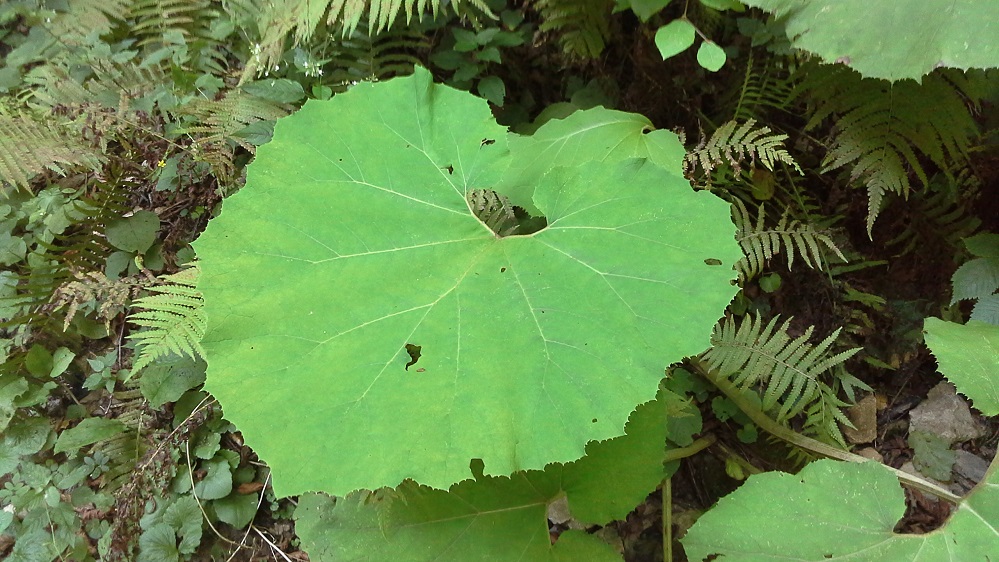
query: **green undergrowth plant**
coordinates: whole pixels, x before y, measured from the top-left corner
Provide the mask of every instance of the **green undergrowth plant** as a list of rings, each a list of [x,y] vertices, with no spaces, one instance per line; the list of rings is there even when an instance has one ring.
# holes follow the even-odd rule
[[[663,560],[672,560],[671,523],[686,529],[681,484],[719,484],[697,467],[715,457],[736,480],[761,471],[779,448],[758,439],[758,432],[786,442],[795,457],[829,456],[794,477],[759,474],[705,515],[686,540],[688,559],[885,558],[971,559],[992,545],[994,472],[967,498],[891,468],[863,464],[843,447],[842,412],[864,386],[845,367],[881,392],[881,369],[910,369],[919,361],[921,317],[938,305],[949,320],[971,311],[967,326],[927,319],[925,337],[945,374],[985,412],[992,412],[996,270],[989,213],[991,138],[994,102],[987,76],[953,69],[990,67],[988,33],[958,33],[986,21],[970,2],[957,2],[950,21],[915,0],[897,3],[920,19],[882,48],[884,10],[855,1],[745,2],[781,13],[769,22],[734,1],[368,2],[228,0],[11,0],[0,7],[0,558],[21,561],[295,559],[299,541],[313,559],[414,559],[645,560],[635,548],[634,524],[655,525],[662,497]],[[893,534],[899,503],[895,480],[959,506],[946,530],[916,538]],[[958,268],[951,307],[921,281],[935,260],[951,265]],[[863,239],[863,189],[882,188],[873,246]],[[664,127],[698,127],[708,131],[686,150]],[[188,242],[216,215],[198,248],[207,260],[203,283]],[[484,96],[492,105],[434,83],[421,65],[450,86]],[[597,107],[644,108],[652,119]],[[206,383],[236,423],[222,417]],[[708,450],[677,474],[679,461]],[[819,533],[799,523],[822,520]]]
[[[804,414],[803,433],[846,447],[839,425],[853,426],[841,409],[855,402],[856,390],[872,390],[867,385],[845,371],[843,363],[861,349],[854,348],[834,353],[829,350],[839,335],[839,329],[817,344],[809,343],[814,327],[808,327],[802,335],[792,338],[788,333],[790,319],[779,325],[777,316],[765,324],[762,319],[747,315],[737,327],[731,316],[717,326],[712,338],[712,347],[701,356],[706,365],[720,376],[729,378],[742,389],[758,388],[761,398],[761,408],[778,422],[787,424],[792,417]],[[844,392],[849,401],[838,398]]]
[[[707,346],[705,319],[716,317],[733,293],[731,267],[738,255],[725,203],[706,192],[693,192],[681,174],[682,147],[673,133],[655,130],[640,116],[601,109],[576,112],[565,119],[549,121],[530,137],[510,134],[494,122],[482,100],[433,83],[425,70],[411,77],[356,88],[325,103],[314,103],[278,125],[274,141],[264,147],[249,172],[247,188],[232,198],[196,245],[204,272],[199,285],[205,296],[210,326],[202,343],[210,360],[207,387],[274,472],[275,493],[283,495],[322,491],[338,496],[390,487],[403,501],[310,500],[298,523],[304,529],[320,524],[329,508],[361,527],[427,500],[427,508],[398,514],[400,526],[414,516],[432,523],[465,493],[452,486],[473,477],[468,494],[487,494],[472,512],[509,500],[497,485],[524,489],[523,471],[547,471],[546,465],[570,463],[584,454],[586,442],[618,438],[630,411],[654,397],[666,363]],[[603,549],[586,535],[556,545],[534,531],[523,536],[525,548],[554,556],[562,549]],[[263,212],[278,190],[312,200],[287,216]],[[429,527],[386,546],[386,552],[404,552],[412,540],[431,548],[439,540]],[[567,489],[555,479],[527,504],[543,512]],[[523,232],[502,226],[518,209],[546,221]],[[355,202],[336,224],[320,219],[329,198]],[[337,113],[335,136],[318,132],[309,124]],[[236,390],[248,376],[276,402]],[[291,431],[276,433],[267,418],[279,407]],[[287,282],[276,285],[251,273],[281,270]],[[310,442],[313,458],[306,466],[297,457],[298,443]],[[597,508],[571,498],[571,514]],[[602,511],[583,520],[601,523],[618,516]],[[317,557],[326,551],[326,538],[311,537]],[[281,404],[293,395],[301,407],[290,413]],[[300,300],[300,292],[322,291],[322,298]],[[237,234],[249,226],[258,234],[250,238]],[[270,318],[274,322],[247,324],[248,318]],[[655,488],[654,477],[641,485],[646,493]],[[384,293],[386,279],[399,290]],[[390,461],[407,450],[405,463]],[[661,479],[660,460],[650,465]],[[314,411],[328,412],[318,424]]]
[[[202,294],[196,289],[200,271],[199,264],[195,263],[181,271],[161,277],[162,284],[150,285],[147,289],[150,294],[135,300],[131,308],[142,310],[129,314],[129,321],[144,329],[128,336],[136,343],[137,353],[132,365],[133,371],[139,371],[159,358],[170,355],[185,357],[195,360],[206,356],[201,344],[207,325]]]
[[[994,459],[981,481],[964,499],[939,490],[934,493],[957,506],[943,527],[922,535],[896,533],[892,531],[906,509],[895,475],[880,463],[824,460],[813,462],[796,475],[774,472],[750,477],[742,488],[721,500],[717,506],[700,518],[682,541],[690,560],[785,560],[791,557],[801,560],[847,559],[953,561],[986,560],[999,546],[994,523],[999,519],[997,463]],[[999,415],[999,398],[991,381],[999,367],[999,327],[974,320],[964,325],[928,318],[925,324],[927,343],[939,362],[941,372],[987,416]]]
[[[741,13],[745,8],[738,1],[724,0],[702,0],[696,3],[686,2],[682,15],[657,29],[654,38],[657,49],[664,60],[671,58],[687,50],[694,44],[696,36],[700,36],[701,40],[696,55],[697,64],[712,73],[720,70],[727,60],[726,50],[709,38],[705,31],[695,25],[688,17],[688,9],[692,12],[701,12],[701,18],[708,22],[724,20],[718,16],[720,11],[732,10]],[[644,23],[669,4],[669,0],[650,2],[633,2],[626,0],[617,2],[618,10],[627,5]]]
[[[999,252],[999,235],[985,232],[964,239],[964,244],[972,257],[956,270],[952,278],[952,304],[966,300],[974,300],[974,306],[969,319],[999,325]]]
[[[753,221],[744,203],[739,199],[733,199],[732,212],[734,221],[738,229],[736,237],[743,250],[744,257],[735,265],[742,282],[755,278],[762,272],[765,264],[782,250],[786,251],[788,268],[792,267],[796,254],[811,268],[821,270],[826,259],[824,249],[845,262],[846,258],[828,235],[809,224],[789,218],[789,214],[785,213],[775,225],[769,227],[766,223],[765,205],[760,204],[756,222]]]
[[[972,113],[984,94],[984,74],[940,70],[926,76],[920,84],[910,80],[893,84],[885,80],[866,78],[844,66],[810,64],[798,69],[805,77],[799,88],[800,95],[805,96],[812,106],[806,130],[812,129],[828,119],[834,119],[836,127],[828,142],[828,151],[823,161],[823,172],[849,167],[849,179],[865,186],[868,196],[867,228],[870,234],[889,193],[907,198],[912,188],[911,175],[915,175],[921,188],[930,184],[927,160],[943,172],[967,166],[969,150],[978,133]]]

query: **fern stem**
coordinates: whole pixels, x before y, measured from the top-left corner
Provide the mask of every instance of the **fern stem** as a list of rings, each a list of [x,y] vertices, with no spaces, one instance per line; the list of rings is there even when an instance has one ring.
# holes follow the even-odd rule
[[[671,462],[692,456],[712,445],[717,441],[717,437],[713,434],[708,434],[694,441],[691,445],[680,448],[671,448],[665,452],[663,463],[667,463]]]
[[[765,431],[793,445],[813,452],[822,456],[848,462],[872,462],[868,458],[839,449],[802,435],[774,421],[760,409],[752,404],[735,385],[715,371],[710,370],[704,362],[696,358],[687,359],[693,368],[722,392],[754,422]],[[960,497],[941,487],[924,479],[884,464],[903,484],[938,497],[954,504],[962,502]]]

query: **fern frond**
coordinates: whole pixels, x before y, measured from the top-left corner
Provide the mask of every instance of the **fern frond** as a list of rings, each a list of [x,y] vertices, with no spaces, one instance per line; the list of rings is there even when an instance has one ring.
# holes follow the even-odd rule
[[[733,120],[725,123],[714,132],[709,139],[702,139],[698,145],[687,153],[684,159],[684,173],[688,178],[700,167],[706,176],[710,176],[711,172],[720,165],[727,164],[733,168],[736,174],[740,173],[742,163],[748,159],[754,166],[757,160],[771,172],[778,161],[794,167],[800,175],[801,170],[793,158],[783,147],[783,142],[789,137],[784,134],[772,134],[771,128],[764,126],[754,130],[755,120],[751,119],[740,126],[737,121]]]
[[[899,234],[887,242],[898,249],[899,256],[909,254],[920,248],[926,248],[928,244],[938,244],[942,242],[953,249],[961,248],[963,239],[975,233],[981,224],[981,220],[972,214],[966,205],[950,194],[943,191],[929,192],[914,192],[909,205],[900,213],[892,217],[901,227]]]
[[[129,34],[138,39],[137,45],[145,48],[173,47],[184,46],[190,64],[197,69],[219,75],[224,74],[226,65],[224,47],[215,36],[214,24],[223,14],[211,0],[134,0],[126,15],[130,22]]]
[[[543,32],[550,31],[556,32],[560,43],[567,54],[582,58],[596,58],[601,54],[610,36],[609,21],[613,4],[602,0],[534,0],[534,6],[543,17],[538,29]]]
[[[143,46],[153,43],[159,43],[167,33],[178,33],[190,42],[195,39],[210,37],[209,24],[220,15],[209,0],[134,0],[127,14],[129,18],[135,20],[130,29],[130,34],[139,38],[138,46]]]
[[[129,315],[128,321],[145,329],[128,336],[136,343],[137,357],[133,363],[132,374],[136,373],[157,359],[169,354],[190,357],[194,359],[206,357],[200,342],[207,328],[207,317],[204,311],[204,300],[201,292],[196,289],[201,267],[196,263],[191,267],[161,278],[164,284],[150,286],[147,290],[154,294],[137,299],[132,306],[143,310]]]
[[[108,471],[102,476],[105,489],[112,492],[125,484],[133,473],[137,463],[150,447],[150,440],[146,438],[150,430],[150,418],[152,414],[149,410],[148,403],[139,390],[137,381],[127,381],[122,384],[123,388],[115,391],[112,395],[116,405],[117,414],[114,418],[125,425],[126,430],[108,439],[100,440],[92,446],[90,454],[103,454],[108,460]]]
[[[499,236],[506,236],[515,232],[518,226],[513,206],[506,197],[493,190],[479,189],[473,189],[468,192],[466,199],[473,214],[495,233]]]
[[[786,68],[779,65],[780,58],[771,55],[763,58],[754,57],[750,49],[744,79],[735,94],[729,97],[734,108],[732,115],[733,121],[745,121],[761,118],[762,109],[788,110],[795,88],[793,78]]]
[[[129,209],[128,203],[130,180],[120,176],[121,171],[106,165],[104,172],[108,174],[105,179],[87,181],[86,186],[91,193],[72,200],[71,196],[62,194],[59,187],[46,188],[59,194],[52,199],[61,203],[54,208],[62,207],[63,217],[70,225],[52,241],[37,239],[29,251],[37,258],[37,263],[18,275],[15,293],[0,298],[0,307],[11,307],[15,312],[8,318],[0,320],[0,328],[28,328],[62,334],[62,324],[52,312],[55,308],[54,296],[60,287],[77,279],[74,272],[102,270],[105,266],[108,250],[103,241],[105,228],[108,223],[119,218]],[[76,177],[71,177],[60,183],[67,185]]]
[[[251,153],[255,152],[255,145],[247,138],[241,135],[251,125],[264,121],[273,121],[288,114],[289,107],[247,93],[242,90],[230,90],[221,100],[198,100],[182,106],[175,114],[189,118],[192,124],[176,129],[178,133],[190,135],[195,140],[190,150],[195,159],[209,164],[215,177],[223,184],[232,180],[234,173],[234,146],[239,146]],[[262,131],[257,131],[255,135],[266,134]]]
[[[81,39],[90,34],[95,32],[99,35],[104,35],[112,29],[114,20],[119,19],[126,13],[127,7],[131,4],[131,0],[74,0],[65,4],[66,11],[58,12],[56,17],[52,19],[48,27],[52,34],[63,42],[70,43],[75,38]]]
[[[64,283],[55,292],[52,299],[55,311],[65,306],[67,307],[63,328],[65,332],[82,304],[91,302],[96,303],[97,317],[104,322],[106,329],[110,332],[110,322],[121,313],[129,301],[136,296],[140,289],[148,284],[148,280],[141,277],[127,277],[119,279],[108,279],[102,271],[92,271],[85,274],[73,272],[77,280]]]
[[[869,197],[867,225],[869,237],[886,195],[890,192],[907,198],[911,189],[910,172],[924,186],[928,184],[928,175],[921,160],[927,159],[941,169],[954,169],[967,161],[969,147],[978,130],[968,106],[977,106],[980,93],[974,80],[957,73],[937,71],[925,77],[921,85],[908,80],[893,84],[883,80],[864,78],[844,65],[809,65],[799,93],[807,95],[815,106],[805,130],[812,130],[828,119],[834,120],[835,130],[823,162],[823,172],[850,166],[850,181],[863,182]]]
[[[229,141],[234,142],[252,153],[256,147],[236,134],[248,126],[259,121],[274,121],[288,114],[290,107],[261,98],[237,89],[229,91],[221,100],[197,100],[183,106],[176,114],[194,118],[195,124],[183,128],[179,132],[188,134],[194,137],[196,144],[201,146]]]
[[[736,238],[742,248],[744,255],[736,265],[741,283],[754,278],[761,272],[766,262],[786,247],[788,258],[788,267],[792,267],[796,252],[809,268],[822,269],[823,255],[820,244],[844,261],[845,257],[829,236],[809,225],[796,220],[790,220],[786,212],[774,228],[767,228],[764,205],[760,205],[755,225],[744,203],[738,199],[734,199],[732,209],[733,219],[737,227]]]
[[[406,28],[397,28],[373,35],[358,30],[332,45],[332,55],[327,66],[330,70],[327,75],[334,91],[340,92],[361,81],[381,80],[411,73],[414,66],[422,63],[416,54],[428,50],[430,45],[425,35]]]
[[[241,81],[245,81],[279,63],[286,47],[285,40],[291,35],[296,46],[312,39],[318,27],[324,23],[344,38],[354,37],[356,32],[366,24],[367,36],[375,36],[394,27],[400,15],[405,15],[405,24],[409,25],[414,20],[421,20],[428,11],[436,18],[444,9],[460,12],[470,7],[491,19],[496,18],[484,0],[453,0],[443,3],[439,0],[276,0],[261,8],[257,26],[261,31],[260,43],[254,48],[253,56],[247,63]]]
[[[817,402],[835,406],[836,402],[823,397],[823,393],[830,393],[835,399],[835,394],[823,379],[823,375],[830,372],[858,352],[861,348],[854,348],[834,354],[828,351],[840,333],[839,328],[818,344],[808,343],[815,327],[810,327],[800,336],[792,338],[788,333],[791,318],[778,327],[776,317],[765,323],[761,318],[750,315],[737,327],[733,318],[729,317],[717,326],[712,336],[712,347],[702,355],[702,359],[714,370],[744,389],[759,387],[762,392],[762,404],[765,411],[776,411],[776,420],[783,422],[796,415],[807,412]]]
[[[96,169],[103,161],[103,157],[95,148],[74,135],[54,117],[39,120],[26,113],[10,116],[0,115],[0,181],[27,189],[31,180],[34,176],[47,170],[63,175],[73,166],[81,165]]]

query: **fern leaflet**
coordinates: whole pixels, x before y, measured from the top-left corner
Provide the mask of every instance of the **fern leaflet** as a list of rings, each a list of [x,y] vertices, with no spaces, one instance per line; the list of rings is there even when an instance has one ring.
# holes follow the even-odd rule
[[[468,192],[467,199],[470,208],[474,215],[478,218],[498,236],[506,236],[515,232],[518,227],[514,210],[507,197],[503,196],[492,190],[474,189]]]
[[[816,230],[810,225],[804,224],[797,220],[789,220],[789,215],[785,213],[774,228],[767,228],[765,224],[765,208],[761,204],[755,226],[742,200],[734,199],[732,210],[733,218],[737,228],[736,238],[742,248],[744,256],[735,266],[741,281],[752,279],[761,272],[767,260],[780,253],[782,247],[787,249],[789,269],[793,264],[796,252],[809,268],[822,269],[823,258],[820,243],[845,262],[846,258],[828,235]]]
[[[539,31],[556,31],[563,49],[571,55],[583,58],[596,58],[601,54],[610,35],[609,23],[612,4],[599,0],[535,0],[534,5],[541,15],[543,20],[539,27]]]
[[[735,119],[725,123],[714,132],[709,139],[702,138],[700,143],[686,154],[684,161],[684,173],[689,178],[699,166],[707,177],[718,166],[726,163],[732,167],[737,175],[741,170],[741,163],[748,159],[755,165],[757,158],[768,170],[773,171],[776,162],[783,162],[794,168],[800,174],[801,170],[793,158],[783,147],[783,142],[789,137],[784,134],[771,134],[771,128],[764,126],[754,130],[755,120],[751,119],[740,126]]]
[[[128,337],[136,343],[137,357],[133,363],[133,374],[165,355],[172,354],[194,358],[206,356],[200,342],[207,328],[207,320],[202,293],[196,289],[201,267],[196,263],[190,267],[173,274],[162,276],[164,284],[151,286],[146,289],[154,294],[137,299],[132,306],[144,310],[129,315],[128,321],[145,329]]]
[[[982,95],[974,73],[969,77],[959,72],[935,72],[927,76],[920,85],[910,80],[892,84],[883,80],[864,78],[844,65],[809,65],[798,95],[807,94],[816,106],[805,129],[812,130],[827,119],[835,120],[835,131],[823,162],[823,172],[850,166],[850,181],[862,181],[868,192],[867,228],[869,237],[886,195],[893,193],[907,198],[911,188],[910,170],[924,187],[928,183],[928,176],[921,161],[923,156],[942,170],[958,169],[967,159],[969,146],[978,129],[967,106],[976,106]]]
[[[732,94],[730,103],[734,105],[733,120],[745,121],[761,118],[761,109],[771,108],[784,111],[788,109],[793,95],[794,83],[781,59],[769,56],[758,60],[750,50],[743,81],[737,91]]]
[[[810,327],[800,336],[793,338],[788,333],[791,318],[779,326],[777,316],[765,324],[761,318],[749,316],[737,327],[732,316],[717,326],[712,336],[712,347],[702,355],[702,359],[714,370],[744,389],[757,386],[762,387],[762,406],[765,411],[776,411],[776,419],[781,422],[802,413],[807,415],[806,427],[820,428],[824,431],[830,430],[829,419],[850,424],[839,408],[846,404],[836,397],[835,389],[823,380],[823,375],[839,367],[862,348],[853,348],[833,355],[829,349],[840,333],[839,328],[817,345],[809,343],[814,327]],[[844,372],[834,376],[851,396],[854,387],[867,388],[862,382]],[[842,443],[842,438],[833,424],[831,437]]]
[[[496,19],[484,0],[454,0],[443,3],[439,0],[282,0],[257,8],[261,16],[256,26],[262,31],[261,39],[254,51],[254,56],[247,64],[241,80],[245,81],[258,73],[279,63],[286,48],[285,39],[292,34],[294,44],[298,45],[311,39],[322,24],[338,30],[339,35],[344,38],[352,37],[361,25],[367,22],[367,35],[372,36],[391,29],[400,14],[404,14],[407,26],[415,19],[421,19],[428,9],[435,18],[445,8],[462,14],[469,6],[490,18]],[[470,17],[476,19],[474,12]]]
[[[22,113],[14,116],[0,115],[0,180],[27,189],[30,181],[34,176],[47,170],[53,171],[59,174],[65,174],[72,166],[83,165],[96,169],[103,161],[102,155],[93,147],[70,135],[56,119],[48,119],[40,122],[27,114]]]

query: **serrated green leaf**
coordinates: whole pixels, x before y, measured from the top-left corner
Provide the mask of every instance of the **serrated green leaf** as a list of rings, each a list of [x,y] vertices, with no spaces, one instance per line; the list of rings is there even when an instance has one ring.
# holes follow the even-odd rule
[[[217,457],[212,460],[202,463],[201,467],[207,470],[204,477],[196,483],[194,490],[198,497],[203,500],[212,500],[224,498],[232,492],[232,473],[228,460]]]
[[[247,494],[233,493],[228,496],[217,500],[212,503],[219,520],[228,524],[236,528],[242,528],[249,524],[253,519],[257,511],[259,498],[257,494]]]
[[[999,294],[982,296],[978,299],[973,308],[970,319],[979,321],[994,325],[999,325]]]
[[[204,515],[195,498],[189,495],[178,497],[165,511],[162,520],[172,528],[181,539],[178,548],[179,554],[189,555],[194,553],[201,541]]]
[[[502,79],[496,76],[487,76],[479,81],[477,88],[477,92],[485,98],[498,107],[502,107],[506,94],[506,89]]]
[[[13,235],[9,232],[2,232],[0,235],[0,265],[7,266],[17,263],[24,259],[27,251],[27,245],[25,241],[22,237]]]
[[[272,139],[274,122],[262,120],[253,123],[233,133],[233,137],[241,139],[255,146],[263,145]]]
[[[5,373],[0,373],[0,434],[4,433],[16,410],[15,401],[28,390],[29,385],[28,381],[22,377],[12,375]]]
[[[999,19],[995,18],[994,5],[983,4],[977,0],[898,0],[887,2],[871,2],[867,0],[742,0],[744,4],[771,12],[784,22],[786,34],[794,47],[814,53],[829,63],[845,63],[866,76],[896,81],[909,78],[918,80],[937,67],[965,68],[999,68],[999,42],[993,40],[999,30]]]
[[[963,241],[968,250],[974,255],[978,257],[999,259],[999,234],[993,233],[981,233],[967,238],[966,237]]]
[[[177,547],[175,531],[167,524],[160,523],[142,531],[139,540],[139,549],[137,562],[178,562],[181,557]]]
[[[221,434],[214,431],[207,431],[200,434],[195,446],[191,448],[193,456],[200,459],[212,459],[220,449]]]
[[[645,158],[667,171],[681,169],[686,151],[675,134],[666,130],[657,130],[645,116],[597,107],[583,111],[572,110],[568,115],[554,117],[531,135],[511,135],[509,139],[510,150],[517,156],[511,163],[508,172],[496,189],[509,197],[515,204],[523,206],[533,215],[542,214],[533,203],[535,188],[542,176],[555,166],[576,167],[590,161],[618,161],[629,158]]]
[[[169,402],[175,402],[187,391],[203,383],[205,378],[206,363],[201,359],[193,360],[186,357],[171,356],[165,359],[159,360],[145,368],[139,380],[139,388],[141,393],[149,402],[151,407],[155,409]]]
[[[916,469],[925,476],[941,481],[949,481],[956,458],[956,452],[952,450],[950,441],[939,436],[920,431],[912,431],[909,435],[908,443],[914,452],[913,463]]]
[[[113,419],[94,417],[83,420],[74,427],[60,433],[54,447],[54,453],[72,452],[76,451],[82,447],[111,438],[124,432],[128,429],[122,422]]]
[[[545,171],[532,163],[534,205],[547,216],[548,227],[529,236],[498,237],[469,211],[467,192],[498,185],[510,160],[531,160],[536,152],[507,152],[507,136],[482,99],[434,83],[422,68],[411,77],[357,86],[327,102],[310,102],[298,113],[277,123],[274,141],[260,148],[248,171],[247,186],[231,198],[196,245],[204,271],[201,283],[211,324],[203,342],[210,360],[206,388],[217,397],[248,442],[273,469],[275,491],[280,497],[317,489],[335,494],[397,485],[407,477],[441,489],[469,477],[468,460],[483,459],[486,474],[506,474],[579,458],[586,442],[618,436],[634,406],[653,397],[665,364],[707,348],[711,326],[734,292],[730,271],[704,263],[712,257],[732,264],[739,256],[727,205],[706,192],[693,192],[677,164],[668,170],[637,160],[596,162]],[[600,141],[582,151],[603,156],[617,149]],[[422,354],[414,364],[406,345],[421,346]],[[279,416],[286,431],[276,430],[272,420]],[[328,220],[334,203],[338,220]]]
[[[15,419],[10,422],[0,441],[0,450],[11,456],[2,457],[5,462],[0,462],[0,476],[4,475],[17,466],[17,457],[31,455],[38,452],[44,445],[51,429],[47,418],[39,417]]]
[[[676,19],[656,31],[655,38],[655,43],[664,61],[686,50],[693,44],[695,37],[695,28],[687,19]]]
[[[930,350],[937,359],[939,371],[956,386],[957,390],[972,400],[974,407],[987,416],[999,416],[999,380],[996,375],[999,371],[999,327],[972,319],[965,325],[948,322],[934,318],[927,318],[924,323],[925,341]]]
[[[5,532],[11,523],[12,523],[14,515],[13,510],[0,510],[0,533]]]
[[[952,298],[952,304],[961,300],[978,298],[991,295],[999,288],[999,259],[993,258],[977,258],[962,264],[952,276],[953,293]]]
[[[302,86],[299,82],[283,78],[281,79],[267,79],[254,81],[243,85],[242,88],[245,92],[269,101],[285,104],[296,103],[306,96]]]
[[[157,215],[150,211],[141,210],[131,216],[112,221],[107,227],[105,232],[108,242],[120,250],[132,253],[143,254],[150,248],[155,241],[160,225],[160,221]]]
[[[697,57],[698,63],[705,69],[712,72],[717,72],[724,64],[727,57],[725,51],[715,43],[711,41],[703,41],[698,48]]]
[[[672,394],[639,407],[629,421],[626,436],[587,445],[587,455],[571,464],[551,464],[542,471],[519,472],[510,477],[476,476],[476,480],[459,483],[449,491],[435,490],[408,482],[398,489],[399,496],[383,503],[361,494],[333,501],[325,495],[311,494],[302,497],[296,513],[296,529],[312,560],[495,560],[621,560],[604,544],[589,535],[579,534],[568,553],[564,533],[553,547],[547,531],[547,516],[557,503],[562,514],[581,524],[603,523],[625,517],[664,477],[662,462],[665,452],[667,401],[678,398]]]
[[[895,475],[877,462],[849,463],[821,459],[810,464],[797,475],[773,472],[752,476],[735,492],[723,498],[692,527],[682,542],[690,561],[729,559],[750,562],[793,560],[821,562],[829,560],[868,560],[932,562],[957,562],[982,559],[985,554],[999,551],[999,487],[994,463],[990,468],[985,480],[965,498],[943,528],[925,535],[900,535],[892,532],[905,510],[904,494]]]

